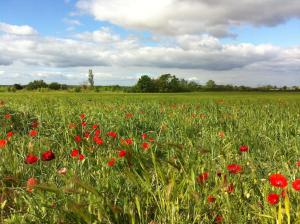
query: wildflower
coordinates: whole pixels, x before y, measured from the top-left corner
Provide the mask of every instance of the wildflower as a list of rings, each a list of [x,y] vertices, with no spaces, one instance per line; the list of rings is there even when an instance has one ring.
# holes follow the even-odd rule
[[[127,119],[132,118],[134,115],[131,113],[127,113],[126,116]]]
[[[147,138],[147,134],[145,133],[144,133],[141,135],[142,139],[146,139]]]
[[[224,138],[225,137],[225,133],[222,131],[221,130],[218,134],[218,135],[220,138]]]
[[[6,114],[4,115],[5,119],[11,119],[11,114]]]
[[[94,124],[92,127],[92,129],[97,129],[98,125],[97,127],[97,124]]]
[[[221,223],[223,220],[223,216],[221,215],[217,215],[215,219],[215,223]]]
[[[111,167],[114,166],[116,161],[115,158],[113,158],[109,161],[108,161],[107,165]]]
[[[143,142],[142,144],[142,148],[145,150],[149,149],[150,148],[150,144],[146,142]]]
[[[299,191],[300,189],[300,179],[296,179],[296,180],[292,182],[292,187],[295,189],[293,190]]]
[[[288,184],[287,179],[281,174],[273,174],[269,177],[269,181],[271,185],[279,188],[285,188]]]
[[[249,147],[247,145],[243,145],[239,147],[239,149],[241,152],[245,152],[249,151]]]
[[[78,158],[80,161],[84,159],[86,157],[82,154],[81,153],[78,157]]]
[[[300,167],[300,160],[296,162],[296,166]]]
[[[198,175],[197,179],[198,183],[202,183],[201,184],[205,182],[205,180],[206,182],[209,176],[209,173],[207,172],[203,172],[205,173],[200,173],[202,174]]]
[[[87,140],[90,136],[90,133],[89,132],[85,132],[87,133],[84,133],[84,136]]]
[[[84,127],[87,125],[87,122],[84,121],[80,124]]]
[[[49,161],[55,159],[55,154],[51,151],[53,150],[49,150],[42,153],[42,161]]]
[[[233,183],[231,183],[227,186],[227,190],[225,190],[229,193],[233,193],[235,189]]]
[[[73,149],[70,154],[71,157],[77,157],[79,154],[79,150],[75,149]]]
[[[33,164],[37,162],[38,161],[38,157],[32,154],[31,154],[27,155],[27,157],[25,159],[25,164]]]
[[[112,131],[111,131],[107,133],[107,135],[113,138],[116,138],[117,137],[117,133]]]
[[[95,130],[94,136],[99,136],[101,132],[101,130],[97,130],[99,129]]]
[[[154,142],[155,141],[154,138],[149,138],[148,141],[150,142]]]
[[[102,145],[103,144],[103,140],[99,137],[98,136],[94,136],[94,139],[93,137],[94,142],[98,145]]]
[[[119,153],[119,157],[125,157],[127,152],[125,151],[127,150],[120,150]]]
[[[70,123],[69,126],[70,129],[76,128],[76,124],[74,123]]]
[[[28,192],[32,192],[34,185],[35,187],[38,183],[38,180],[36,178],[32,177],[28,179],[27,182],[27,190]]]
[[[133,140],[131,138],[127,138],[126,140],[125,138],[125,143],[128,145],[132,145],[133,144]]]
[[[273,205],[278,203],[279,201],[279,195],[274,193],[270,193],[267,197],[268,202]]]
[[[59,174],[64,175],[67,173],[67,168],[64,167],[58,170],[58,172]]]
[[[35,137],[38,133],[38,131],[36,130],[31,130],[30,129],[29,134],[31,137]]]
[[[227,166],[227,170],[232,174],[236,174],[241,172],[242,169],[240,165],[236,164],[231,164]]]
[[[13,132],[11,131],[7,133],[6,136],[8,139],[13,136]]]
[[[6,146],[7,142],[5,139],[0,139],[0,148],[4,148]]]
[[[216,198],[212,195],[210,195],[207,197],[207,201],[210,203],[211,203],[215,202]]]
[[[74,137],[75,142],[79,143],[81,141],[81,137],[78,135]]]
[[[84,113],[80,115],[80,118],[83,119],[87,116],[85,115]]]

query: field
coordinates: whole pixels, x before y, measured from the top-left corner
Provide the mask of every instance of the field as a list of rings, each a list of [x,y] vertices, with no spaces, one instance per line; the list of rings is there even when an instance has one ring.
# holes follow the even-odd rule
[[[147,223],[151,224],[170,223],[227,223],[231,224],[258,223],[300,223],[300,183],[294,180],[300,177],[300,100],[300,94],[292,93],[202,93],[180,94],[115,94],[93,93],[0,93],[0,218],[0,223]],[[279,173],[285,176],[274,175]]]

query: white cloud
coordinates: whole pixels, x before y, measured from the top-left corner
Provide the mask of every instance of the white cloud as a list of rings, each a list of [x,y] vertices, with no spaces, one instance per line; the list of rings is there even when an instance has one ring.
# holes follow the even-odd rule
[[[299,0],[288,0],[284,1],[280,0],[242,0],[238,1],[234,0],[154,0],[126,0],[78,0],[77,7],[80,11],[88,13],[94,16],[97,20],[104,21],[108,21],[126,28],[142,29],[157,33],[168,34],[185,34],[208,33],[215,36],[220,36],[235,35],[229,32],[229,27],[247,24],[258,26],[273,26],[284,22],[291,18],[300,17],[300,7]]]
[[[31,27],[27,25],[18,26],[0,22],[0,31],[4,32],[4,33],[16,35],[36,35],[37,33],[37,31]]]

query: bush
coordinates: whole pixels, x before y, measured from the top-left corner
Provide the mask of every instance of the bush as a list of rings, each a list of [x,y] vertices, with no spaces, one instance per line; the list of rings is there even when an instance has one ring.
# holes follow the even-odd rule
[[[61,88],[61,84],[60,84],[56,82],[53,82],[49,84],[48,88],[52,90],[60,90]]]
[[[34,90],[42,88],[46,88],[49,86],[42,80],[34,80],[34,81],[29,83],[26,87],[28,90]]]

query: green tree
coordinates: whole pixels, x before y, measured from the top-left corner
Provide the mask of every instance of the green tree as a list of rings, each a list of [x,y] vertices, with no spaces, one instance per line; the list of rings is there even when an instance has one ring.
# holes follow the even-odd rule
[[[215,89],[217,85],[216,84],[213,80],[208,80],[206,83],[206,88],[209,89]]]
[[[89,85],[90,83],[91,88],[94,88],[94,77],[93,72],[90,68],[88,78]]]
[[[34,80],[34,81],[27,84],[26,88],[29,90],[34,90],[43,88],[47,88],[49,86],[42,80]]]
[[[134,91],[137,92],[155,92],[156,90],[155,84],[153,80],[148,76],[146,75],[142,75],[144,76],[141,76],[134,88]]]

